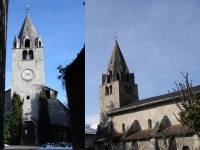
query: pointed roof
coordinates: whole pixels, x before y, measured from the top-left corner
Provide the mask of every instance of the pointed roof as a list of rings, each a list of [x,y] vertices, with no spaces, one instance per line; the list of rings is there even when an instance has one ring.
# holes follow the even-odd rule
[[[129,71],[124,58],[120,48],[118,44],[117,39],[115,42],[115,46],[114,46],[110,60],[108,66],[108,72],[111,71],[120,71],[129,73]]]
[[[18,36],[19,39],[23,39],[27,34],[29,38],[32,39],[38,37],[38,35],[34,26],[32,23],[31,19],[29,14],[27,14],[23,23],[22,27]]]

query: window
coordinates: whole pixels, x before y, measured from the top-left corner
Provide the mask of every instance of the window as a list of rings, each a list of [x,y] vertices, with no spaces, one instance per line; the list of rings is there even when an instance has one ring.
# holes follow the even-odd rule
[[[22,56],[23,60],[27,59],[27,51],[25,50],[23,50]]]
[[[29,94],[28,96],[27,94],[26,99],[29,100],[30,98]]]
[[[14,48],[17,48],[17,43],[15,39],[14,44]]]
[[[126,124],[122,123],[122,132],[126,131],[125,130],[125,125]]]
[[[29,48],[30,46],[30,41],[31,40],[27,39],[25,41],[25,48]]]
[[[112,94],[112,85],[110,85],[109,88],[109,94]]]
[[[151,119],[148,119],[148,128],[152,128],[152,123]]]
[[[189,150],[191,149],[187,146],[183,146],[182,150]]]
[[[28,54],[30,59],[30,60],[34,59],[33,50],[30,50]]]
[[[116,80],[119,80],[120,78],[119,73],[117,73],[116,76]]]
[[[108,95],[109,93],[109,89],[107,85],[105,88],[105,95]]]
[[[126,81],[129,82],[129,74],[127,74],[126,77]]]
[[[129,86],[128,89],[128,93],[131,94],[131,86]]]
[[[107,75],[107,83],[110,83],[110,75]]]
[[[39,47],[41,47],[41,41],[39,41]]]

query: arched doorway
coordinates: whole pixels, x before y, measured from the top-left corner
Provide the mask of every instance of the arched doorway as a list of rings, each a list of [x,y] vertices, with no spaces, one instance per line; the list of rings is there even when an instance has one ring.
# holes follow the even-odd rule
[[[33,122],[31,121],[26,121],[24,125],[23,132],[23,143],[26,145],[34,145],[35,143],[35,126]]]
[[[182,150],[190,150],[189,146],[183,146]]]

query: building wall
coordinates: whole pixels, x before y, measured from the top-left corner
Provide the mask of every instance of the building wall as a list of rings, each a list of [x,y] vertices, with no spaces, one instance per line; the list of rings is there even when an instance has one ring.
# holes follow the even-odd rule
[[[25,100],[24,101],[23,108],[23,115],[28,121],[32,117],[37,120],[38,116],[38,101],[39,93],[41,88],[44,84],[44,63],[43,52],[43,48],[37,48],[33,49],[34,48],[28,48],[33,50],[34,54],[34,59],[32,60],[22,60],[22,54],[23,50],[27,48],[21,49],[23,48],[15,48],[13,49],[12,64],[12,80],[11,97],[14,92],[15,92],[20,95],[21,99]],[[22,74],[26,69],[32,70],[33,74],[33,76],[31,80],[27,80],[23,79]],[[29,100],[26,96],[30,96]]]
[[[122,123],[126,123],[125,124],[126,129],[131,126],[131,124],[135,121],[133,120],[138,120],[139,123],[142,129],[148,129],[148,119],[151,119],[152,121],[152,127],[154,127],[156,122],[160,122],[165,115],[168,117],[171,122],[171,124],[177,124],[179,123],[174,115],[178,116],[179,109],[176,104],[167,104],[167,105],[151,107],[147,109],[145,109],[138,111],[134,111],[120,115],[113,116],[112,119],[114,126],[115,130],[119,131],[117,132],[122,132]]]

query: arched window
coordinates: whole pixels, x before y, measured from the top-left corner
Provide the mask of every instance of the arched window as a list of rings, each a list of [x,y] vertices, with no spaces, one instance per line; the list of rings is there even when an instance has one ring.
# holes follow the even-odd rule
[[[110,75],[107,75],[107,83],[110,83]]]
[[[120,80],[120,76],[118,72],[116,75],[116,80]]]
[[[148,128],[152,128],[152,123],[151,119],[148,119]]]
[[[27,51],[25,50],[23,50],[22,56],[23,60],[27,59]]]
[[[126,81],[129,82],[129,74],[127,74],[126,77]]]
[[[15,39],[14,44],[14,48],[17,48],[17,43]]]
[[[122,132],[126,131],[125,130],[125,125],[126,124],[122,123]]]
[[[109,93],[109,89],[107,85],[105,88],[105,95],[108,95]]]
[[[109,94],[112,94],[112,85],[110,85],[109,88]]]
[[[31,40],[27,39],[25,41],[25,48],[29,48],[30,46],[30,41]]]
[[[33,50],[29,50],[29,53],[28,53],[30,60],[34,59],[34,57]]]
[[[39,41],[39,47],[43,46],[41,45],[41,41]]]
[[[189,146],[183,146],[182,150],[190,150]]]
[[[131,86],[129,86],[128,89],[128,93],[131,94]]]
[[[112,72],[113,71],[109,71],[110,76],[110,80],[112,80],[112,75],[113,77]]]

